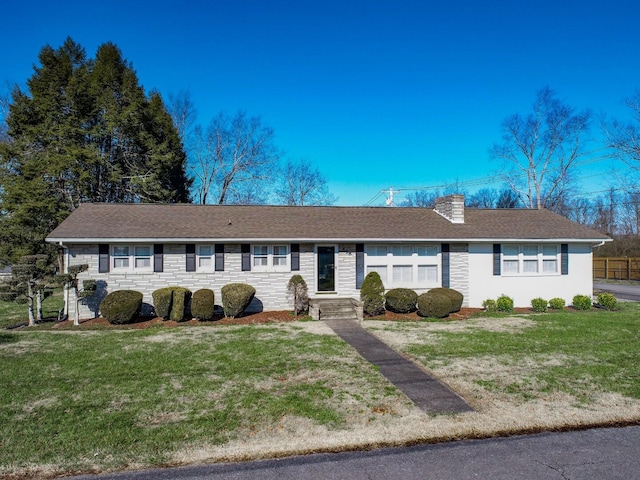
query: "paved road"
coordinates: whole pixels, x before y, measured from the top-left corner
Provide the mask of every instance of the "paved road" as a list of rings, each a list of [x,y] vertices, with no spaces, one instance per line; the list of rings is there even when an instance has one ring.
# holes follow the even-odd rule
[[[431,445],[338,454],[321,454],[275,460],[148,471],[126,474],[73,477],[77,480],[244,480],[248,479],[281,480],[317,479],[346,480],[436,480],[460,480],[483,479],[499,480],[526,479],[547,480],[640,479],[640,425],[622,428],[596,429],[572,432],[542,434],[485,440],[465,441]]]
[[[619,299],[634,301],[640,301],[640,286],[630,285],[617,284],[594,282],[593,287],[595,291],[601,291],[608,292],[612,293]]]

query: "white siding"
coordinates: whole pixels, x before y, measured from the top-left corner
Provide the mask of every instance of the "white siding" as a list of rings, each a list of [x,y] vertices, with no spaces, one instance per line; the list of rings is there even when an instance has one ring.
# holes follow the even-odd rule
[[[540,297],[548,300],[555,297],[563,298],[567,305],[571,304],[574,295],[581,294],[591,296],[593,288],[592,275],[592,250],[590,244],[569,244],[569,264],[568,275],[555,274],[547,275],[542,274],[528,275],[526,274],[493,276],[493,244],[470,244],[469,249],[469,307],[481,307],[484,300],[489,299],[495,299],[503,294],[513,298],[516,307],[530,307],[532,298]]]

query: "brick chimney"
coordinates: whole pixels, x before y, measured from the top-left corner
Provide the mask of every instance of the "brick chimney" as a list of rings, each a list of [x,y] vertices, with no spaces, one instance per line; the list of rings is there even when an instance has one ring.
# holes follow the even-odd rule
[[[458,194],[453,194],[447,196],[436,198],[434,211],[444,217],[452,223],[464,223],[464,195]]]

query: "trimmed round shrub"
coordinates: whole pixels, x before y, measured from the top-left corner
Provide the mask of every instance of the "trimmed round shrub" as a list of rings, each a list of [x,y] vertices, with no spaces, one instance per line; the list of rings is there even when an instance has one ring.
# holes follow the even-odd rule
[[[543,299],[539,297],[531,300],[532,310],[533,308],[534,312],[541,313],[547,312],[547,308],[548,302],[544,299]]]
[[[443,318],[447,316],[451,313],[452,306],[452,302],[449,296],[442,294],[443,293],[429,291],[418,296],[417,303],[417,311],[419,316],[426,317]]]
[[[385,307],[385,298],[384,293],[385,289],[380,276],[377,272],[369,272],[364,279],[360,291],[360,299],[363,303],[363,312],[370,317],[384,313]]]
[[[192,294],[190,290],[186,288],[182,287],[172,287],[172,300],[171,309],[169,315],[169,319],[178,322],[183,322],[186,318],[185,311],[186,313],[186,307],[190,299]]]
[[[156,315],[164,319],[168,319],[170,314],[172,304],[173,292],[172,287],[166,287],[155,290],[152,294],[153,302]]]
[[[407,313],[415,310],[418,296],[416,292],[410,289],[404,288],[395,288],[388,291],[385,295],[385,305],[388,310],[398,313]]]
[[[493,299],[487,299],[482,302],[482,306],[485,310],[489,312],[493,312],[497,311],[497,305],[495,300]]]
[[[557,297],[550,299],[549,302],[549,307],[555,310],[560,310],[564,309],[565,305],[565,300],[561,298]]]
[[[215,305],[214,300],[215,296],[213,291],[209,289],[200,289],[193,293],[191,301],[191,313],[193,317],[204,321],[211,320],[214,315]]]
[[[463,301],[464,297],[462,293],[454,289],[448,288],[435,288],[430,290],[429,289],[429,293],[438,293],[447,296],[451,301],[451,308],[450,313],[459,312],[462,306]]]
[[[103,317],[112,324],[126,324],[131,323],[140,310],[142,304],[143,294],[139,292],[131,290],[119,290],[109,293],[100,304],[100,311]]]
[[[616,297],[612,294],[607,292],[602,292],[597,295],[596,301],[599,306],[603,307],[608,310],[614,310],[617,306],[617,301]]]
[[[256,293],[255,288],[247,284],[241,283],[231,283],[222,287],[221,294],[225,317],[234,318],[241,315],[249,305],[253,299]]]
[[[513,299],[505,295],[501,295],[496,301],[496,309],[500,312],[509,313],[513,312],[514,307],[514,303]]]
[[[584,295],[574,295],[572,303],[573,307],[578,310],[590,310],[592,306],[592,301],[590,296]]]

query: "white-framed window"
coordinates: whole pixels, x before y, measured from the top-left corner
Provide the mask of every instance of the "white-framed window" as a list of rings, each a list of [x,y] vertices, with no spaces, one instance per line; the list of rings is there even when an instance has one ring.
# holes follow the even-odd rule
[[[385,265],[369,265],[371,266],[367,266],[366,272],[367,274],[371,272],[376,272],[378,273],[380,277],[382,282],[386,285],[387,279],[387,266]]]
[[[438,274],[440,262],[439,249],[437,245],[429,244],[374,244],[365,246],[365,273],[376,271],[380,276],[386,288],[404,287],[411,288],[427,288],[439,286],[439,278]]]
[[[197,251],[197,269],[200,271],[212,271],[214,262],[213,249],[213,245],[199,245]]]
[[[111,251],[112,258],[111,263],[113,272],[151,272],[153,265],[153,249],[151,245],[113,245]]]
[[[505,275],[521,275],[525,276],[538,275],[547,275],[558,274],[558,255],[559,249],[557,244],[507,244],[502,246],[502,273]]]
[[[252,265],[254,271],[287,271],[290,267],[290,245],[252,245]]]

